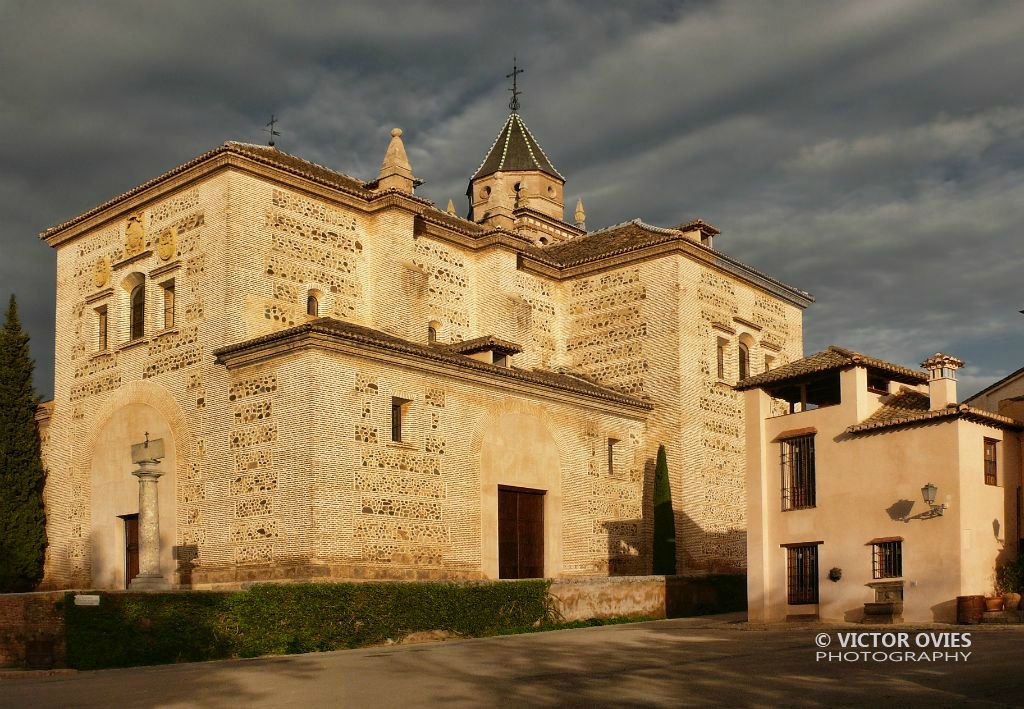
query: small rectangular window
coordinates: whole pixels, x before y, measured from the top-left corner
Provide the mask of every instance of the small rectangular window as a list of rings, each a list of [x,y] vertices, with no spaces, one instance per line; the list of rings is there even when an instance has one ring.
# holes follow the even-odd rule
[[[764,371],[769,371],[773,368],[774,362],[774,357],[766,355],[764,359]]]
[[[403,421],[409,401],[401,398],[393,397],[391,408],[391,440],[394,442],[403,442]]]
[[[163,320],[165,329],[174,327],[175,321],[175,283],[173,279],[162,284],[164,301],[164,309]]]
[[[620,440],[613,438],[607,438],[607,469],[608,475],[613,475],[615,470],[615,446]]]
[[[814,434],[785,439],[781,443],[782,493],[782,510],[791,510],[816,507],[815,459]]]
[[[818,587],[818,561],[817,552],[819,547],[815,544],[787,546],[787,577],[788,603],[792,605],[813,604],[818,603],[819,598]]]
[[[984,438],[984,480],[985,484],[994,486],[998,484],[997,477],[997,447],[998,441],[992,439]]]
[[[723,338],[717,338],[717,376],[719,380],[725,380],[725,357],[728,341]]]
[[[107,350],[108,346],[108,323],[107,306],[102,306],[95,309],[97,317],[97,347],[99,351]]]
[[[902,577],[902,541],[886,541],[873,544],[873,578],[877,579]]]

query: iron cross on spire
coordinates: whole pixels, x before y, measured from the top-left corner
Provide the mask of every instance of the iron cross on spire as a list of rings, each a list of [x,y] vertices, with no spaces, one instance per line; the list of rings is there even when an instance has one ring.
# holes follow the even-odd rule
[[[280,132],[276,131],[275,127],[278,122],[273,113],[270,120],[264,129],[269,135],[268,145],[272,147],[275,145],[274,138],[276,136],[281,136]]]
[[[512,99],[510,100],[509,107],[512,112],[517,112],[520,106],[518,97],[521,93],[517,88],[517,75],[525,72],[524,70],[517,68],[517,58],[514,55],[514,63],[513,72],[506,75],[506,78],[511,78],[513,84],[512,88],[508,89],[512,94]]]

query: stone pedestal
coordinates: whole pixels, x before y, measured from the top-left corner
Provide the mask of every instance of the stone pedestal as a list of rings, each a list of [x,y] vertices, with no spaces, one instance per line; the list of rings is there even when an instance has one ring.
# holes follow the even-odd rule
[[[139,574],[130,582],[129,591],[162,591],[171,588],[160,572],[160,541],[157,482],[163,473],[156,469],[157,461],[140,461],[138,470],[131,473],[139,479]]]

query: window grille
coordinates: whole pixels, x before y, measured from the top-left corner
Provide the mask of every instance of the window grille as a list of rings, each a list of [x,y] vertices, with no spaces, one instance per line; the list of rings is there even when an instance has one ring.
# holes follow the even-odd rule
[[[788,603],[793,605],[818,603],[818,565],[817,544],[789,546],[787,552]]]
[[[787,439],[781,442],[782,496],[782,510],[790,510],[815,507],[816,501],[814,434]]]
[[[887,541],[873,544],[873,579],[902,577],[902,541]]]

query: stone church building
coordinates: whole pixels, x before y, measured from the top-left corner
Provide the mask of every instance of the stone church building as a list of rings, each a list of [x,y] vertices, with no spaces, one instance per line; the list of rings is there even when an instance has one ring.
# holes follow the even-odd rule
[[[718,229],[700,220],[661,229],[638,220],[588,232],[581,202],[572,223],[565,222],[565,181],[514,110],[469,183],[468,219],[419,197],[399,129],[394,130],[378,177],[365,182],[267,146],[228,142],[41,234],[57,254],[55,397],[38,414],[49,476],[45,490],[49,540],[43,587],[124,588],[137,569],[139,494],[130,447],[148,438],[165,442],[159,482],[160,572],[174,586],[205,588],[269,579],[472,579],[649,574],[653,464],[659,444],[667,448],[681,571],[741,569],[745,564],[744,403],[733,387],[737,380],[802,356],[801,314],[812,298],[718,251]]]

